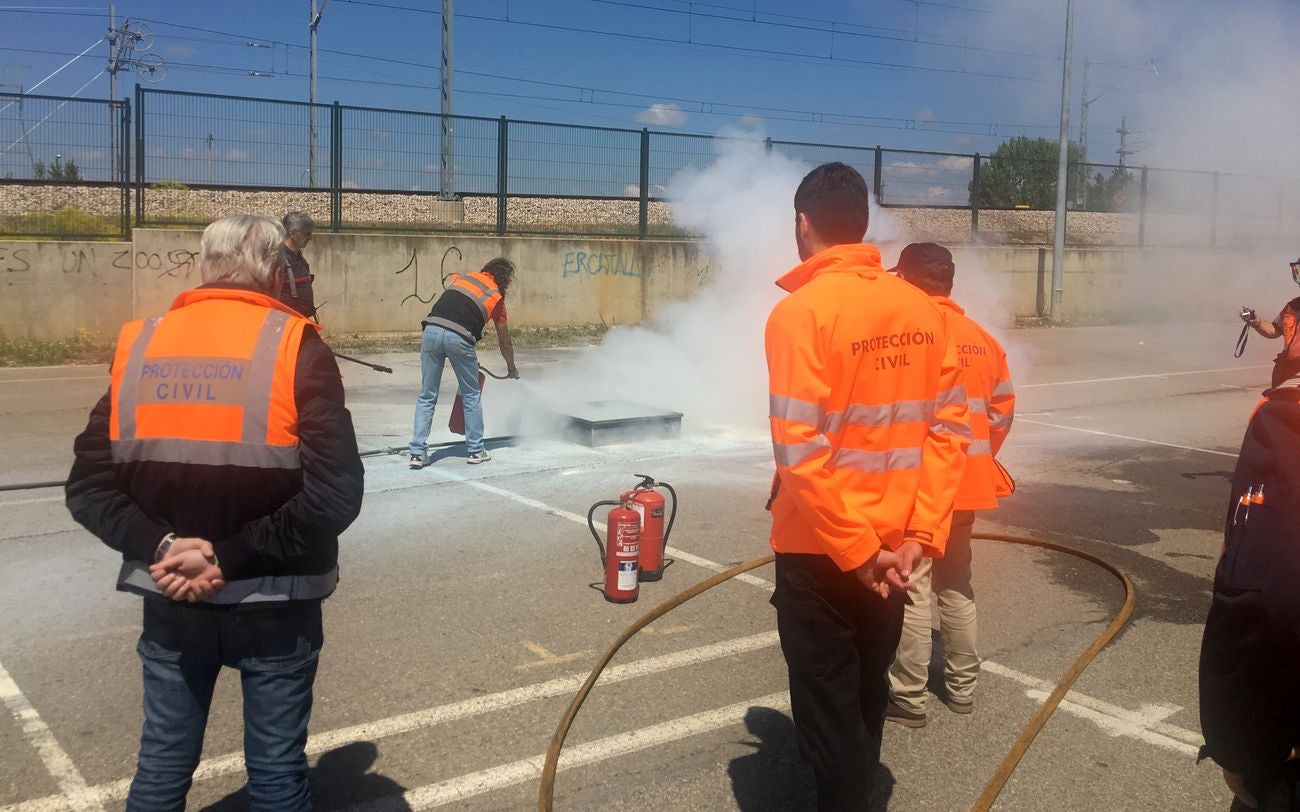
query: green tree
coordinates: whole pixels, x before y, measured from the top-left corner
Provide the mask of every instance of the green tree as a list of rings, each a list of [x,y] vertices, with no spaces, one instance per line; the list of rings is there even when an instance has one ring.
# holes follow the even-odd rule
[[[1138,195],[1133,186],[1135,176],[1125,167],[1113,167],[1109,177],[1098,171],[1088,183],[1084,208],[1089,211],[1102,212],[1126,212],[1136,209]]]
[[[33,176],[35,180],[45,180],[47,176],[47,169],[45,163],[38,160],[33,165]]]
[[[1026,207],[1033,209],[1054,209],[1056,204],[1056,190],[1058,170],[1058,141],[1018,136],[1001,143],[981,167],[978,194],[975,195],[974,181],[970,183],[972,195],[980,208],[1003,208]],[[1070,142],[1067,154],[1069,162],[1076,164],[1082,160],[1082,148]]]
[[[72,159],[65,163],[56,158],[54,162],[50,165],[48,171],[49,179],[56,181],[73,182],[81,180],[79,169]]]

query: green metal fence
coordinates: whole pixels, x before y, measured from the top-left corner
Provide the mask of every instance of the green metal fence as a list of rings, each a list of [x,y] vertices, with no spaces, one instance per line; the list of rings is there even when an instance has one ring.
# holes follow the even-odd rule
[[[710,167],[731,138],[460,115],[445,118],[434,113],[136,88],[133,103],[0,93],[0,236],[124,237],[132,225],[201,225],[237,211],[277,214],[294,209],[309,211],[324,230],[475,231],[492,234],[554,233],[643,237],[680,236],[666,198],[677,173]],[[811,166],[834,160],[853,165],[868,180],[881,207],[906,221],[909,232],[940,228],[948,239],[1042,243],[1049,241],[1057,178],[1057,162],[852,145],[767,140],[762,147]],[[1067,174],[1067,198],[1072,224],[1106,232],[1110,244],[1212,246],[1286,234],[1300,226],[1300,180],[1090,163],[1075,163]]]
[[[123,238],[129,229],[129,139],[131,115],[130,103],[27,94],[0,93],[0,239],[7,235],[33,237]]]

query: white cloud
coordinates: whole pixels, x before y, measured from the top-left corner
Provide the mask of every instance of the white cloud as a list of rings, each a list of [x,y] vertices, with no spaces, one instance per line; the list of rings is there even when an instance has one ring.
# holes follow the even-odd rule
[[[634,120],[640,123],[652,126],[677,127],[683,126],[687,120],[687,115],[678,105],[670,103],[666,104],[656,103],[638,113]]]
[[[936,121],[937,117],[933,110],[929,108],[924,108],[917,112],[914,118],[915,122],[931,122]]]
[[[341,188],[348,189],[359,189],[360,187],[359,183],[355,181],[351,180],[344,180],[341,185]]]
[[[915,161],[897,161],[886,164],[884,168],[891,174],[906,176],[922,175],[937,172],[973,172],[973,159],[961,156],[945,156],[933,162],[919,163]]]
[[[250,154],[246,151],[239,149],[231,149],[226,151],[223,157],[228,161],[247,162],[250,158]]]

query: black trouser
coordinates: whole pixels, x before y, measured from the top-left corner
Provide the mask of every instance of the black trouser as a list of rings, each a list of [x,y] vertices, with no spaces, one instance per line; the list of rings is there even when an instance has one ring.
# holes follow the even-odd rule
[[[901,632],[904,602],[902,593],[893,593],[887,601],[867,589],[853,572],[841,572],[828,556],[778,553],[776,557],[776,589],[771,601],[776,608],[781,645],[788,666],[792,709],[800,751],[815,772],[819,811],[858,812],[867,808],[878,768],[888,690],[887,671],[895,655]]]

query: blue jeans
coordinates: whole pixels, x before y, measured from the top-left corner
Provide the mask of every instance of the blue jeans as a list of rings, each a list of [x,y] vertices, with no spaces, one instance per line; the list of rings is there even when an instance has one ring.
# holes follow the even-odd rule
[[[469,338],[437,325],[427,325],[423,330],[421,356],[422,389],[416,403],[413,433],[409,448],[411,455],[425,455],[445,361],[449,360],[456,376],[464,410],[467,451],[471,454],[483,451],[484,422],[478,378],[478,363],[475,345]]]
[[[224,665],[240,670],[243,691],[244,747],[251,810],[259,812],[297,812],[311,809],[305,748],[312,703],[312,691],[322,639],[319,600],[277,609],[223,611],[197,608],[150,597],[145,600],[145,627],[136,649],[143,665],[145,715],[137,770],[127,798],[127,812],[183,812],[193,773],[200,761],[203,739],[215,682]]]

